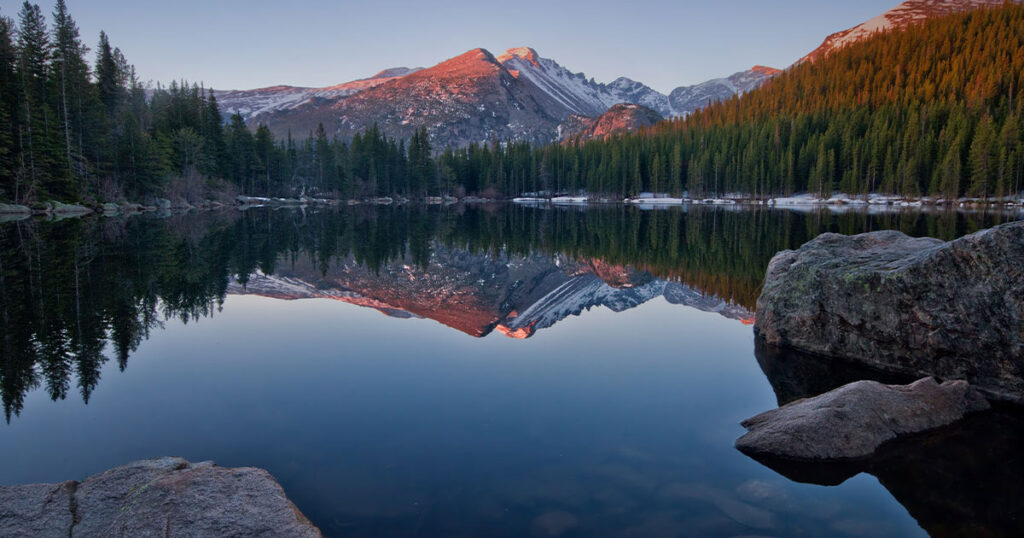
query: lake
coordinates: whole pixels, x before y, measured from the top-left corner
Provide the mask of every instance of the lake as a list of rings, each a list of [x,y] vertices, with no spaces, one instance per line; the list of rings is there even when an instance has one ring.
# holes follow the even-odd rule
[[[883,374],[755,345],[751,324],[763,273],[772,255],[826,232],[853,233],[886,229],[950,239],[1018,217],[1020,213],[804,210],[692,206],[650,209],[628,207],[535,207],[495,204],[205,212],[159,218],[148,216],[0,223],[0,389],[7,424],[0,424],[0,485],[77,479],[132,460],[168,455],[269,469],[298,507],[328,536],[905,536],[1019,533],[1024,519],[1023,421],[1018,410],[1002,409],[890,448],[880,458],[855,466],[769,468],[733,449],[743,418],[862,377],[891,381]]]

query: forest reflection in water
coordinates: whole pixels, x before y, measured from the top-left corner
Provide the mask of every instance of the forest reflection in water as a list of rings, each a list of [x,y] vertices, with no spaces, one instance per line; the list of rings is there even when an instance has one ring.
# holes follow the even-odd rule
[[[1019,528],[1021,499],[1015,472],[1022,439],[1019,414],[995,412],[855,467],[795,468],[753,461],[731,448],[744,417],[875,373],[756,347],[749,326],[764,270],[773,255],[824,232],[854,233],[887,228],[948,239],[1010,219],[1008,215],[968,213],[786,211],[766,208],[689,207],[644,211],[629,207],[549,208],[494,206],[349,207],[326,210],[230,210],[155,218],[89,218],[50,222],[30,220],[0,225],[0,386],[8,424],[0,442],[0,484],[50,482],[82,477],[134,459],[171,454],[228,465],[265,467],[326,536],[546,536],[559,529],[563,536],[676,536],[797,535],[899,536],[985,533],[996,535]]]
[[[42,386],[53,400],[65,399],[73,387],[87,403],[98,383],[100,367],[113,357],[122,371],[136,348],[168,318],[190,323],[215,314],[229,292],[279,296],[326,296],[376,308],[389,315],[429,317],[478,337],[497,329],[510,336],[525,337],[585,308],[602,304],[616,310],[629,308],[656,296],[749,322],[766,266],[776,252],[797,246],[823,232],[855,233],[883,229],[950,239],[1015,217],[998,213],[924,213],[916,211],[881,213],[687,207],[647,212],[620,206],[589,208],[540,208],[494,205],[449,207],[361,207],[314,211],[260,209],[183,214],[164,219],[140,217],[70,219],[51,223],[33,220],[0,224],[0,346],[0,390],[7,420],[21,412],[26,392]],[[522,318],[526,308],[532,308],[535,318]],[[561,303],[551,305],[553,291]]]

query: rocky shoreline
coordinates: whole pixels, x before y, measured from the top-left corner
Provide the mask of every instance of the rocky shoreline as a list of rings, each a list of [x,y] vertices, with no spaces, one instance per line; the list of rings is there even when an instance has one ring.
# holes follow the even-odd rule
[[[268,537],[320,538],[321,533],[287,498],[279,484],[266,470],[255,468],[224,468],[209,462],[191,463],[181,458],[166,457],[133,462],[78,481],[16,486],[0,486],[0,536],[29,536],[43,538],[130,536],[154,536],[199,538],[240,537]]]
[[[882,370],[921,377],[964,379],[991,398],[1024,404],[1024,220],[1005,224],[948,242],[929,238],[912,238],[896,231],[883,231],[851,236],[825,233],[794,251],[782,251],[770,261],[762,293],[758,300],[755,334],[769,344],[862,363]]]
[[[35,204],[31,206],[0,202],[0,220],[18,220],[35,216],[66,218],[97,214],[108,216],[121,216],[145,213],[167,213],[172,211],[209,210],[233,207],[243,209],[262,207],[284,207],[423,204],[430,205],[443,205],[511,202],[526,205],[625,205],[645,208],[693,205],[736,206],[761,206],[798,211],[807,211],[816,208],[842,212],[852,210],[881,211],[908,210],[977,210],[1024,211],[1024,198],[1009,197],[1001,199],[962,198],[954,200],[875,195],[866,198],[838,196],[827,198],[816,198],[806,195],[787,197],[760,197],[736,194],[709,198],[676,198],[665,195],[613,199],[589,196],[505,197],[500,198],[436,196],[421,198],[393,197],[372,197],[347,199],[319,198],[303,196],[293,198],[273,197],[238,196],[233,199],[210,199],[192,203],[181,200],[175,201],[159,198],[143,203],[134,202],[81,204],[50,201]]]
[[[824,233],[795,250],[780,251],[770,262],[756,312],[755,332],[760,363],[764,366],[765,349],[785,348],[882,372],[923,378],[908,385],[889,385],[860,379],[811,397],[795,399],[780,394],[779,408],[751,417],[741,424],[749,431],[737,440],[736,447],[752,457],[799,461],[845,461],[869,458],[883,445],[900,438],[951,425],[967,415],[991,408],[986,398],[1018,404],[1024,403],[1024,220],[998,226],[947,242],[930,238],[914,238],[893,230],[849,236]]]

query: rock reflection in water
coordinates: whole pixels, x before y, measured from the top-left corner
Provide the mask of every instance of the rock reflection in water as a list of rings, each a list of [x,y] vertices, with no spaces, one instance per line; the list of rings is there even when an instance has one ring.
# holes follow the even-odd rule
[[[836,463],[808,463],[758,457],[759,462],[794,481],[829,486],[837,485],[860,473],[872,474],[932,537],[995,537],[1024,535],[1024,459],[1024,417],[1018,408],[998,408],[991,412],[974,415],[952,426],[889,443],[874,456],[863,461]],[[758,341],[755,357],[772,386],[781,405],[797,399],[817,395],[855,380],[872,379],[887,383],[903,383],[908,379],[856,365],[781,349]]]

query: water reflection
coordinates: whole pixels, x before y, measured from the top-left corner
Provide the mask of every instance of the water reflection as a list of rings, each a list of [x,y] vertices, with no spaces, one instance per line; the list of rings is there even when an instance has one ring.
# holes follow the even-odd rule
[[[195,321],[215,313],[228,293],[250,293],[283,298],[327,297],[369,306],[396,317],[418,316],[434,319],[473,336],[484,336],[495,330],[513,337],[527,337],[567,317],[601,305],[620,312],[657,297],[749,322],[765,267],[776,251],[797,246],[824,231],[851,233],[888,228],[949,239],[1011,218],[997,214],[843,213],[692,207],[643,212],[627,207],[550,209],[500,205],[487,207],[363,207],[321,212],[256,210],[185,214],[170,218],[78,219],[55,222],[24,221],[0,225],[0,346],[0,391],[7,420],[21,411],[26,392],[42,385],[53,400],[67,398],[73,378],[83,400],[88,401],[99,380],[99,369],[111,353],[122,370],[141,342],[167,318]]]
[[[768,458],[756,458],[762,463],[793,481],[830,486],[838,485],[861,473],[872,474],[904,506],[921,527],[934,537],[972,536],[993,537],[1024,535],[1024,486],[1019,479],[1024,473],[1024,461],[1019,457],[1024,449],[1024,418],[1016,409],[998,409],[992,412],[974,415],[952,426],[889,443],[876,455],[864,461],[837,463],[804,463]],[[909,379],[856,365],[777,348],[760,342],[756,346],[757,360],[772,386],[781,405],[800,398],[814,396],[856,380],[871,379],[887,383],[906,383]]]
[[[653,277],[650,273],[625,266],[611,266],[598,260],[572,258],[562,254],[543,254],[517,255],[501,252],[494,254],[447,247],[436,241],[429,245],[429,258],[420,266],[403,257],[371,268],[350,258],[337,260],[324,271],[319,270],[306,258],[301,258],[271,275],[260,273],[248,276],[244,283],[234,279],[227,289],[230,294],[250,294],[283,299],[327,298],[376,309],[389,316],[401,318],[421,317],[431,319],[475,337],[484,337],[495,330],[511,338],[528,338],[566,318],[596,307],[605,307],[615,312],[622,312],[661,296],[671,304],[688,306],[751,324],[754,314],[746,308],[703,293],[685,284]]]
[[[756,353],[772,388],[755,365],[749,319],[770,256],[828,230],[851,233],[890,227],[949,239],[1003,219],[979,214],[846,214],[698,207],[645,211],[617,206],[582,209],[496,207],[359,207],[325,211],[229,211],[154,218],[24,221],[0,225],[0,391],[10,424],[0,438],[0,480],[11,483],[66,480],[135,459],[166,454],[269,468],[293,499],[329,536],[560,536],[913,535],[920,530],[873,479],[844,474],[842,489],[793,484],[731,449],[741,419],[781,402],[821,391],[852,377],[832,367]],[[910,477],[884,483],[925,526],[928,515],[927,491],[911,491]],[[990,501],[1006,515],[1021,496],[978,463],[978,474],[1006,499]],[[992,439],[993,455],[1007,454],[1017,441]],[[74,400],[47,407],[45,399]]]

